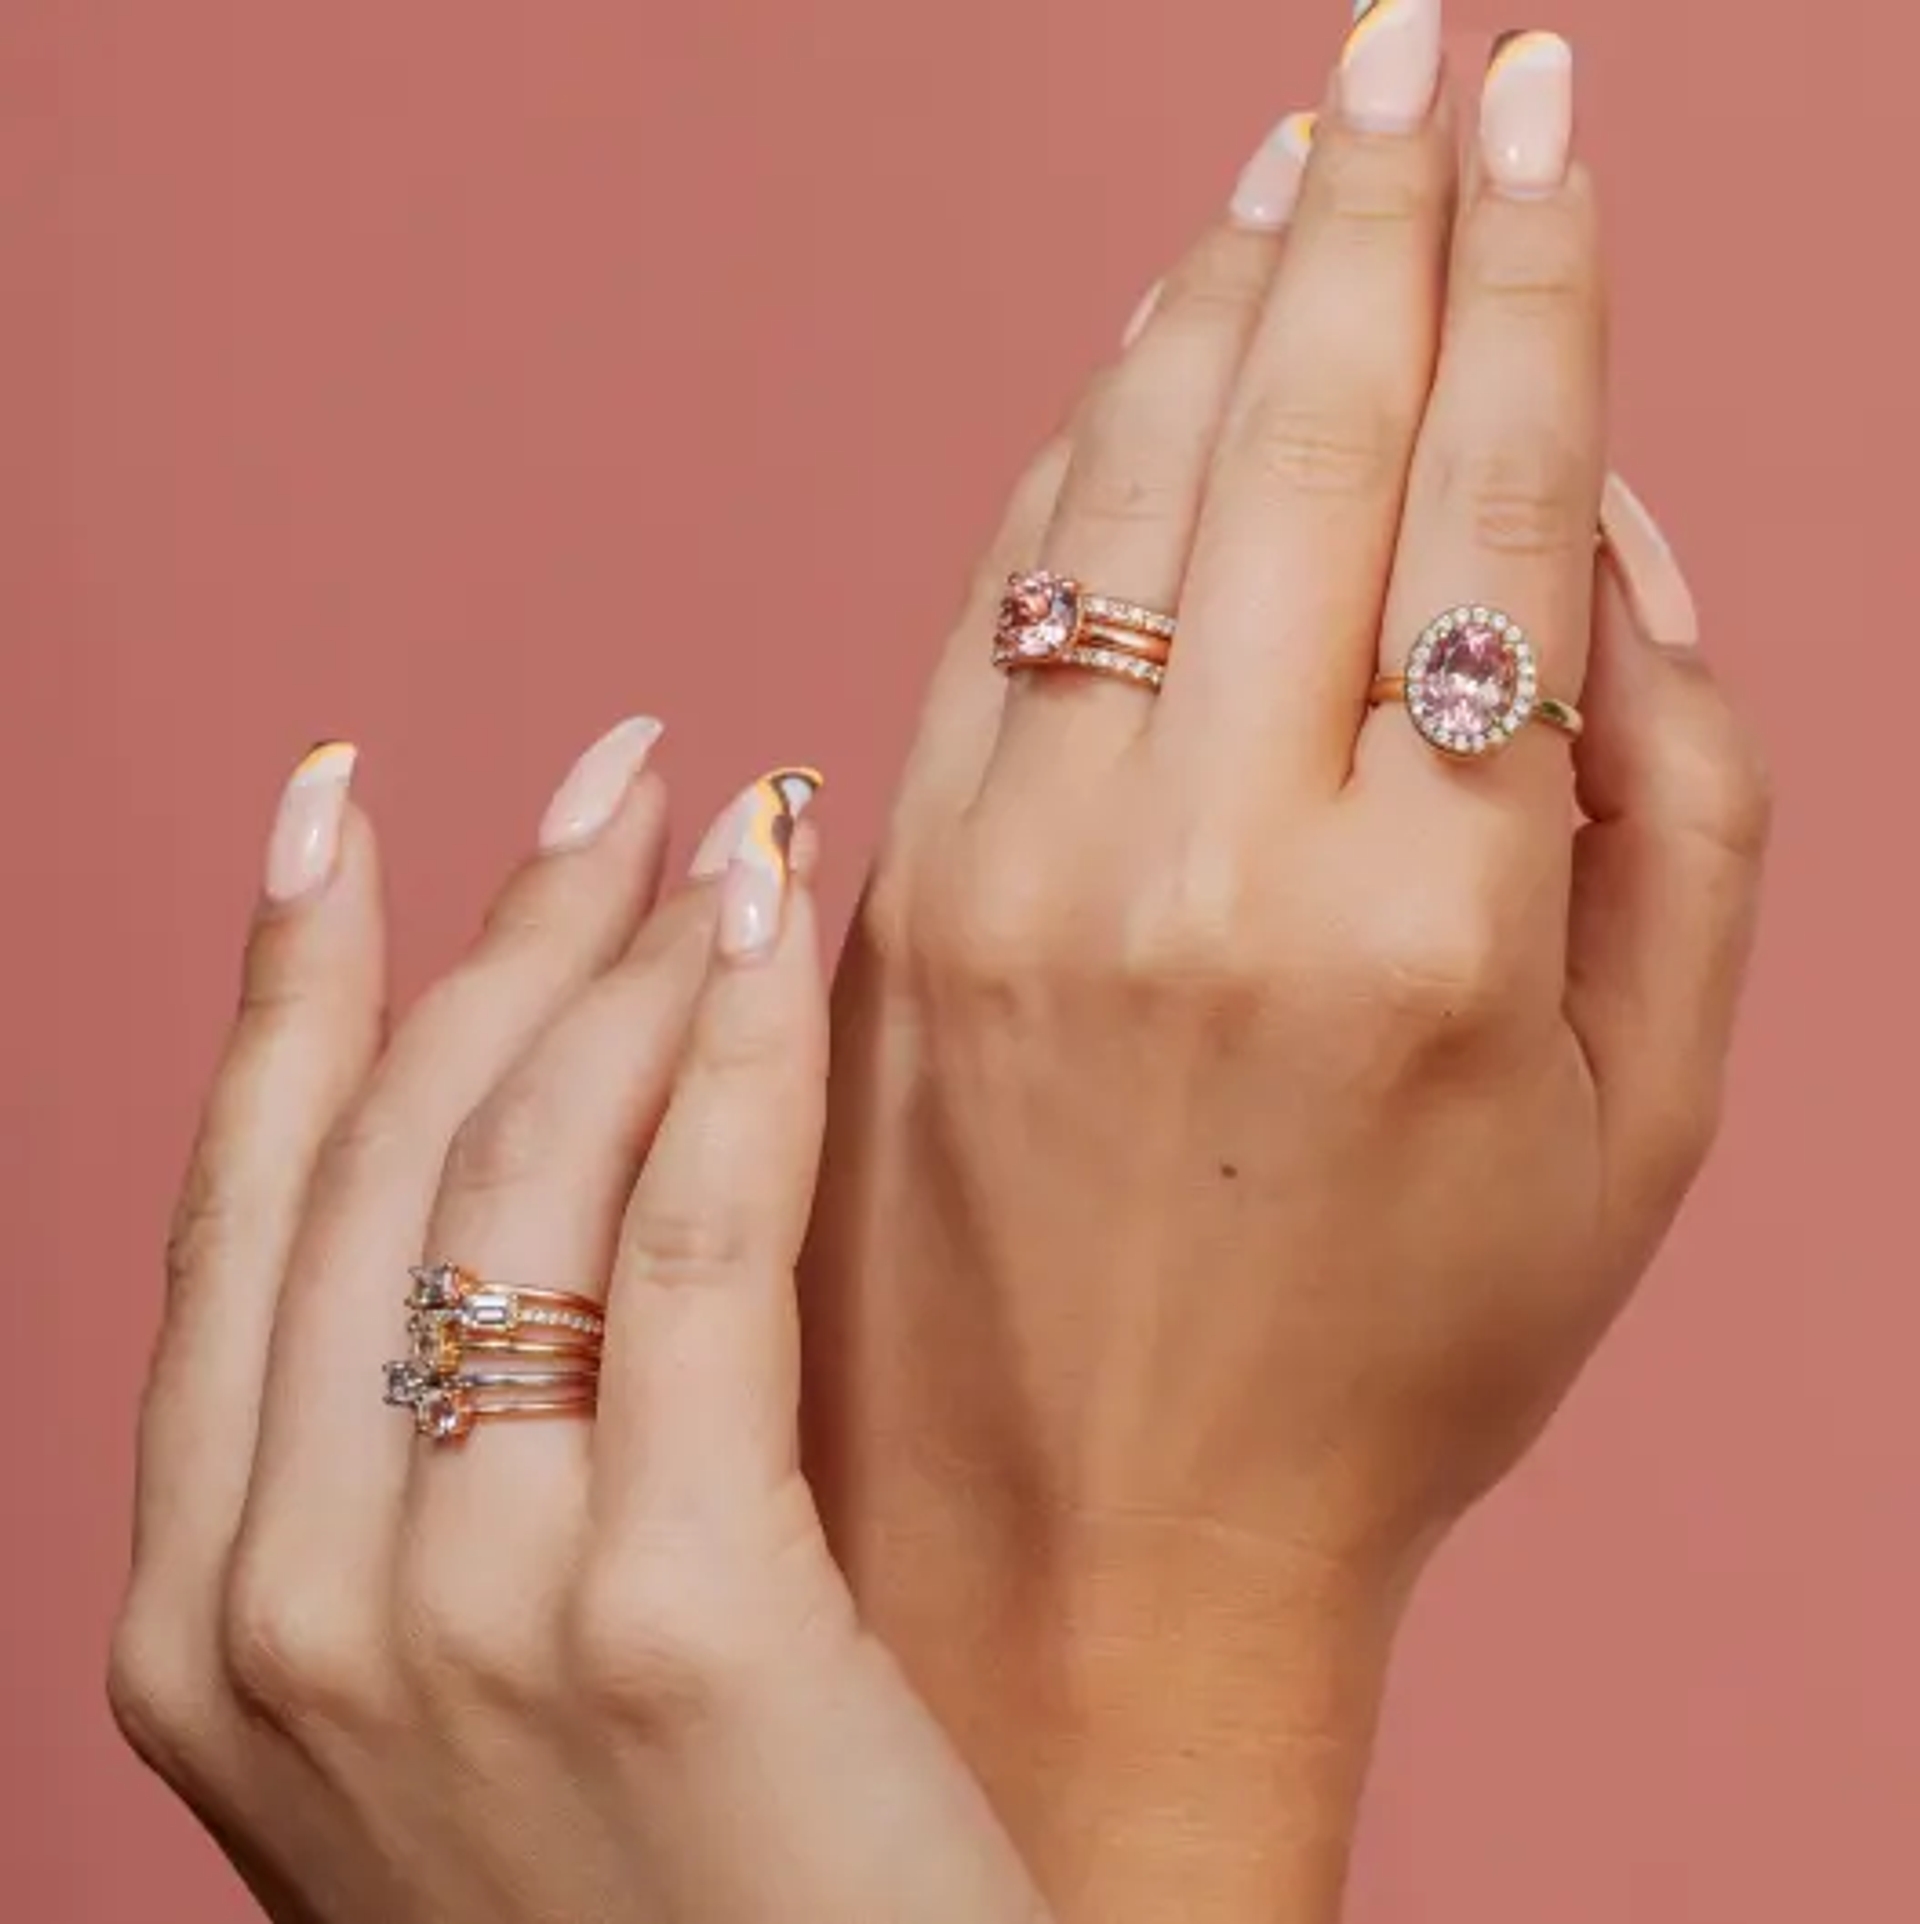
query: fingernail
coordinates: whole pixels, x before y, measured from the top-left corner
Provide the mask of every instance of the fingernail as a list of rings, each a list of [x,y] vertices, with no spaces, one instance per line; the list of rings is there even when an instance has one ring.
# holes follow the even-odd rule
[[[1438,83],[1442,51],[1442,0],[1356,0],[1354,21],[1342,55],[1339,79],[1339,102],[1344,119],[1364,130],[1383,133],[1409,133],[1424,123],[1432,107]]]
[[[1131,349],[1149,324],[1163,294],[1165,282],[1161,280],[1154,283],[1140,300],[1132,314],[1123,333],[1121,345],[1123,351]]]
[[[1316,123],[1315,114],[1301,112],[1289,114],[1275,127],[1242,172],[1230,202],[1230,219],[1245,230],[1271,232],[1283,229],[1294,211]]]
[[[552,798],[540,825],[538,846],[550,853],[580,847],[593,840],[612,820],[663,733],[663,725],[651,717],[638,716],[624,720],[595,742],[575,763]]]
[[[1608,474],[1602,498],[1601,529],[1606,549],[1640,629],[1654,643],[1671,648],[1696,648],[1700,633],[1697,603],[1673,549],[1647,507],[1618,474]]]
[[[1494,44],[1484,84],[1480,128],[1483,161],[1489,183],[1505,193],[1524,197],[1551,194],[1564,182],[1569,162],[1574,119],[1574,63],[1572,46],[1557,34],[1530,30],[1503,34]]]
[[[774,770],[750,786],[721,813],[696,852],[690,871],[698,879],[724,874],[718,939],[721,952],[732,959],[747,959],[766,952],[777,938],[785,895],[791,871],[793,834],[800,818],[824,785],[822,774],[810,768],[793,767]]]
[[[336,863],[345,809],[358,751],[348,742],[332,741],[320,743],[298,763],[283,792],[268,844],[265,884],[268,899],[287,905],[319,888],[331,877]]]

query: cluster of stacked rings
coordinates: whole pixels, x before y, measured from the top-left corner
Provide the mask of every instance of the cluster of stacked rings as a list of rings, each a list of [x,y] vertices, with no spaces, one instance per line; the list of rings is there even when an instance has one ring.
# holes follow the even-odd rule
[[[1073,580],[1046,572],[1012,575],[1002,599],[996,631],[993,661],[1004,670],[1049,667],[1072,668],[1131,681],[1157,692],[1162,684],[1177,625],[1171,616],[1118,599],[1089,593]]]
[[[1424,742],[1452,760],[1475,759],[1502,747],[1528,722],[1539,722],[1577,740],[1584,725],[1578,709],[1541,691],[1534,646],[1519,624],[1497,608],[1466,603],[1437,616],[1414,642],[1403,673],[1376,676],[1369,691],[1369,705],[1401,704]],[[1070,577],[1043,571],[1012,574],[1000,601],[991,658],[1003,672],[1067,669],[1127,681],[1156,694],[1162,689],[1179,627],[1175,616],[1089,591]]]
[[[455,1264],[411,1269],[412,1288],[405,1301],[410,1354],[385,1366],[387,1404],[411,1412],[417,1434],[435,1442],[459,1441],[485,1420],[559,1414],[591,1415],[595,1406],[605,1329],[604,1312],[592,1299],[568,1292],[487,1283]]]

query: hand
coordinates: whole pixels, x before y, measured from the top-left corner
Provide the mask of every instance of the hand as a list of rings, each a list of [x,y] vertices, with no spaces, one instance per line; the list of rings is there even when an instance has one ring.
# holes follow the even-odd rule
[[[239,1014],[180,1211],[167,1312],[143,1422],[136,1562],[113,1657],[112,1702],[135,1746],[194,1808],[274,1917],[309,1924],[524,1924],[528,1918],[726,1924],[1035,1918],[1033,1893],[972,1784],[856,1618],[796,1466],[792,1265],[811,1194],[822,1096],[824,1001],[808,890],[788,890],[788,834],[814,783],[796,771],[755,784],[714,828],[695,870],[714,875],[649,913],[665,842],[664,788],[638,769],[658,729],[636,720],[589,752],[554,803],[540,854],[506,885],[475,949],[382,1044],[382,922],[371,830],[346,799],[353,751],[330,745],[301,765],[284,801]],[[608,1297],[599,1413],[483,1424],[461,1444],[428,1443],[380,1400],[381,1360],[403,1351],[408,1265],[449,1258],[490,1279]]]
[[[975,1763],[1064,1916],[1332,1916],[1389,1641],[1408,1588],[1435,1543],[1534,1439],[1646,1266],[1710,1141],[1753,910],[1767,808],[1754,756],[1699,659],[1685,585],[1641,509],[1606,476],[1602,296],[1592,181],[1570,158],[1571,53],[1551,35],[1507,43],[1487,77],[1476,167],[1458,180],[1434,0],[1386,0],[1356,27],[1310,156],[1297,119],[1254,162],[1227,221],[1171,276],[1142,334],[1024,486],[947,654],[840,988],[828,1159],[806,1294],[819,1481],[858,1596]],[[1485,759],[1449,760],[1369,691],[1437,614],[1463,602],[1507,610],[1533,637],[1544,693],[1586,704],[1584,742],[1534,723]],[[987,654],[1006,571],[1039,563],[1099,591],[1180,615],[1163,694],[1059,667],[995,676]],[[1604,506],[1614,549],[1596,606],[1595,528]]]

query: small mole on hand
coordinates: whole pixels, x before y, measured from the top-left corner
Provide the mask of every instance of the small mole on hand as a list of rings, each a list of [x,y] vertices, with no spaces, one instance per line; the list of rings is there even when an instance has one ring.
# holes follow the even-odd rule
[[[1230,1162],[1222,1162],[1219,1166],[1219,1173],[1225,1179],[1230,1181],[1239,1179],[1240,1171],[1238,1166]]]

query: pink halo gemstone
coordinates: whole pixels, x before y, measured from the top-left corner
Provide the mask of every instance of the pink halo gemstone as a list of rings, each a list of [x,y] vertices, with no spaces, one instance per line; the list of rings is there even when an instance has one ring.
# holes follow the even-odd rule
[[[1066,651],[1079,628],[1080,610],[1079,590],[1074,583],[1053,574],[1042,572],[1013,576],[999,604],[998,635],[1003,645],[1022,661],[1044,662]]]
[[[1519,694],[1522,666],[1520,649],[1491,622],[1462,616],[1449,631],[1434,637],[1423,665],[1409,683],[1409,710],[1422,735],[1442,746],[1475,749],[1491,745],[1515,706]]]

